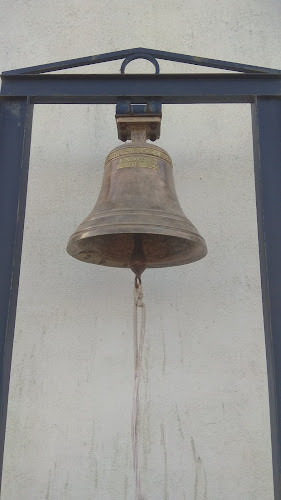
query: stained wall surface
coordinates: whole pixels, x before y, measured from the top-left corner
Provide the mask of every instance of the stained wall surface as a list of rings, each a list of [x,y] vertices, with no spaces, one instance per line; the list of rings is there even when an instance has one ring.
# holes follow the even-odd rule
[[[160,146],[167,149],[173,160],[177,192],[183,209],[205,238],[208,246],[208,256],[198,263],[180,268],[147,271],[143,278],[147,316],[147,331],[141,387],[141,473],[144,496],[148,500],[269,500],[273,498],[269,416],[256,223],[250,105],[232,105],[164,106]],[[134,494],[130,433],[133,381],[132,272],[92,266],[75,261],[65,251],[68,237],[91,210],[99,192],[105,156],[118,142],[114,120],[115,106],[73,105],[35,106],[26,218],[8,412],[2,491],[2,500],[133,500]],[[165,0],[135,2],[86,0],[46,1],[1,0],[0,61],[2,70],[141,46],[257,65],[281,68],[280,43],[281,4],[278,0],[197,0],[169,2]],[[203,71],[199,68],[162,62],[162,72]],[[82,68],[83,72],[119,72],[120,61],[97,68]],[[151,71],[149,63],[138,61],[128,66],[128,72]]]

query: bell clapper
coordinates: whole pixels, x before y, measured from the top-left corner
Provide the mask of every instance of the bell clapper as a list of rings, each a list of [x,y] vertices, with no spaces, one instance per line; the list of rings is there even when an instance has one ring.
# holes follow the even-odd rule
[[[131,270],[135,273],[136,278],[135,282],[137,287],[137,281],[138,279],[141,284],[141,276],[144,271],[146,268],[146,258],[145,253],[143,247],[143,235],[141,234],[136,233],[135,235],[134,233],[134,244],[132,252],[129,261],[129,266]]]

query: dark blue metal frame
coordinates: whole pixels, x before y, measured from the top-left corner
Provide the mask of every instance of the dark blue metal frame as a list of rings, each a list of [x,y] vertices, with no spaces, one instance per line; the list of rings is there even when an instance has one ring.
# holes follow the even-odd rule
[[[115,104],[122,101],[132,104],[147,104],[154,101],[165,104],[202,103],[252,103],[253,138],[260,259],[270,407],[274,487],[275,500],[281,500],[281,436],[280,432],[281,422],[281,70],[277,70],[148,49],[138,48],[4,72],[2,76],[2,84],[0,98],[0,233],[1,237],[0,254],[0,471],[2,466],[11,361],[22,243],[31,135],[33,103],[76,103]],[[222,69],[241,73],[208,74],[136,75],[76,75],[63,74],[47,75],[43,73],[119,59],[131,60],[142,56],[150,60],[161,59]]]

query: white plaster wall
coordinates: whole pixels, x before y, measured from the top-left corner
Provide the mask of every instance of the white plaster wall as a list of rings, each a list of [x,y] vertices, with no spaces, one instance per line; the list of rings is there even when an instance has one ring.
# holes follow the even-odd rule
[[[165,147],[173,158],[177,192],[183,208],[207,241],[209,254],[202,262],[180,268],[147,271],[143,278],[147,307],[147,334],[141,390],[142,480],[146,500],[268,500],[273,499],[268,401],[258,258],[250,113],[249,105],[164,106],[160,146]],[[53,500],[64,499],[129,500],[134,498],[130,430],[133,367],[132,316],[132,272],[86,265],[70,258],[64,251],[70,234],[91,209],[99,191],[105,155],[118,143],[114,121],[114,106],[42,106],[35,106],[26,219],[8,413],[2,494],[2,500]],[[1,0],[0,61],[2,70],[139,46],[182,52],[200,56],[280,68],[280,41],[281,4],[279,0],[195,0],[170,2],[166,0],[134,2],[116,1]],[[191,67],[162,62],[163,71],[199,71]],[[101,72],[119,71],[118,62],[92,69]],[[130,71],[149,70],[149,63],[132,62]]]

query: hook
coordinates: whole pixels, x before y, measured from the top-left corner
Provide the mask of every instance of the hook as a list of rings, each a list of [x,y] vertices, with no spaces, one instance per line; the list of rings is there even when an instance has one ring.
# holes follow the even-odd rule
[[[122,63],[120,70],[121,74],[125,74],[125,68],[130,61],[137,59],[145,59],[149,61],[154,65],[155,69],[155,74],[159,74],[160,70],[158,61],[152,56],[148,54],[142,53],[144,54],[133,54],[125,58],[123,62]]]

